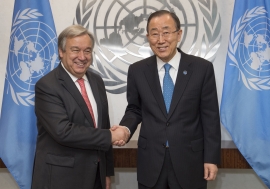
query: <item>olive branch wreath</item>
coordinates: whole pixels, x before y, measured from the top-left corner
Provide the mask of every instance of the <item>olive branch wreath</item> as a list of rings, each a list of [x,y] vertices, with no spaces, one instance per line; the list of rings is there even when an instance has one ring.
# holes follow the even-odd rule
[[[34,106],[34,100],[35,95],[34,93],[24,92],[15,92],[14,88],[13,87],[9,81],[6,73],[6,79],[9,83],[9,87],[13,101],[18,105],[23,104],[21,105],[27,106],[32,105]],[[18,25],[24,21],[27,20],[31,19],[35,19],[39,17],[39,16],[43,16],[42,14],[37,11],[37,9],[32,9],[28,8],[21,11],[19,10],[16,15],[12,24],[11,36],[13,35],[16,30]]]
[[[126,91],[126,86],[121,87],[121,88],[116,91],[113,89],[108,89],[107,87],[110,87],[118,85],[124,84],[127,82],[122,80],[116,75],[106,67],[102,65],[101,61],[98,55],[94,52],[93,52],[96,62],[96,69],[90,69],[93,71],[99,74],[102,78],[106,87],[107,92],[114,94],[122,93]],[[91,16],[93,9],[94,6],[97,1],[98,0],[93,0],[90,2],[87,0],[81,0],[78,4],[76,10],[76,17],[73,22],[73,24],[79,24],[87,28],[89,27],[89,17]],[[108,63],[109,61],[107,58],[103,56],[103,57]],[[100,47],[97,48],[101,51]],[[89,2],[88,4],[86,3]]]
[[[221,20],[220,16],[217,12],[217,5],[215,0],[198,0],[200,9],[204,17],[204,27],[206,32],[203,36],[202,44],[202,48],[194,52],[193,52],[194,46],[190,48],[189,54],[191,52],[198,56],[210,60],[208,61],[213,61],[216,53],[220,45],[221,37],[220,33],[221,27]],[[93,8],[97,0],[93,0],[90,2],[87,0],[80,0],[77,6],[76,11],[76,17],[73,22],[75,24],[79,24],[87,28],[89,27],[89,18],[92,14]],[[103,79],[106,87],[111,86],[118,85],[126,83],[126,81],[124,81],[119,78],[112,72],[107,68],[103,66],[98,56],[94,53],[96,59],[97,71],[95,70]],[[109,93],[115,93],[114,90],[110,90],[106,89]],[[121,92],[125,92],[126,87],[121,88]],[[102,57],[107,61],[106,57]]]
[[[205,31],[205,34],[203,35],[201,49],[197,50],[197,52],[195,52],[195,55],[199,56],[206,59],[210,61],[214,61],[216,53],[220,45],[221,37],[220,30],[221,32],[221,21],[220,14],[218,14],[217,10],[217,4],[215,0],[210,1],[210,0],[204,1],[206,0],[198,0],[199,7],[203,16],[203,23]]]
[[[266,11],[264,7],[259,7],[257,6],[250,10],[246,10],[245,14],[238,19],[237,23],[233,27],[231,31],[231,34],[229,44],[228,55],[230,59],[234,62],[229,64],[229,65],[237,67],[239,71],[238,82],[241,78],[245,86],[250,90],[254,89],[255,90],[269,90],[270,88],[270,78],[261,79],[259,78],[247,78],[240,68],[238,62],[235,58],[235,53],[236,53],[240,37],[243,29],[248,23],[251,19],[259,15],[262,15],[266,13]]]
[[[34,19],[39,17],[40,16],[44,16],[41,13],[37,12],[37,9],[33,9],[27,8],[20,12],[21,11],[18,11],[13,22],[12,26],[11,37],[12,35],[13,34],[17,27],[16,26],[25,20]]]

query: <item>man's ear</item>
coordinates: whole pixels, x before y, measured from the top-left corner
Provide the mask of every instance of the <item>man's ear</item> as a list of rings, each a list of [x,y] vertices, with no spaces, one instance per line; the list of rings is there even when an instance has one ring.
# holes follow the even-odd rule
[[[58,52],[61,59],[63,56],[63,52],[59,47]]]
[[[178,42],[182,41],[181,40],[182,35],[182,31],[181,28],[178,32]]]

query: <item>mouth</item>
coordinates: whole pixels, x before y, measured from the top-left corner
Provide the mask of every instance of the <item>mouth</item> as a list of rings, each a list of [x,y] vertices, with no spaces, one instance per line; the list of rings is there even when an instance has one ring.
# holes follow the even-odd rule
[[[80,67],[84,67],[86,64],[87,63],[79,62],[75,62],[73,63]]]
[[[166,51],[167,47],[157,47],[158,50],[162,52],[165,51]]]

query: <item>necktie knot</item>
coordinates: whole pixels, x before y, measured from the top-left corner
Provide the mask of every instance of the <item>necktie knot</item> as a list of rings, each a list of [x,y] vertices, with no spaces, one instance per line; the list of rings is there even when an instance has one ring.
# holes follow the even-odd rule
[[[84,80],[85,79],[81,78],[76,81],[79,83],[80,87],[84,86]]]
[[[165,71],[165,72],[169,72],[169,71],[171,67],[171,65],[167,63],[164,65]]]

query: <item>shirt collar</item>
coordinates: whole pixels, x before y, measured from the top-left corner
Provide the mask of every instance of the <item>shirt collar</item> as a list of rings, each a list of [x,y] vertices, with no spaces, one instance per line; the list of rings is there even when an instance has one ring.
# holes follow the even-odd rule
[[[175,70],[178,70],[180,62],[181,57],[181,53],[177,51],[173,58],[168,62]],[[156,56],[157,62],[157,66],[159,72],[163,67],[166,62],[163,62],[160,58]]]
[[[79,78],[76,77],[69,72],[65,67],[61,61],[61,64],[65,71],[66,71],[73,81],[75,83]],[[85,74],[84,74],[82,78],[86,81],[88,81],[88,80]]]

